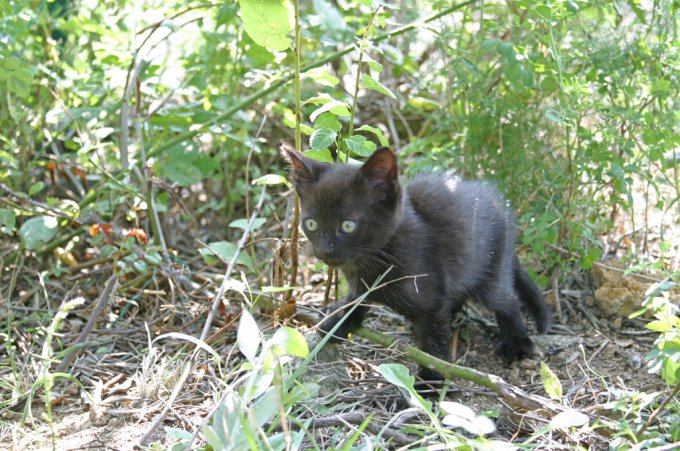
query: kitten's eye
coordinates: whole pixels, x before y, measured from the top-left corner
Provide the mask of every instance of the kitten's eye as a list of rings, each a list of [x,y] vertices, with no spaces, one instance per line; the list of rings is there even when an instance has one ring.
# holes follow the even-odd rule
[[[357,223],[354,221],[350,220],[346,220],[342,222],[341,227],[341,231],[346,234],[350,234],[356,231],[357,227]]]
[[[306,229],[310,232],[315,232],[317,229],[318,225],[316,221],[312,218],[308,218],[304,220],[304,225]]]

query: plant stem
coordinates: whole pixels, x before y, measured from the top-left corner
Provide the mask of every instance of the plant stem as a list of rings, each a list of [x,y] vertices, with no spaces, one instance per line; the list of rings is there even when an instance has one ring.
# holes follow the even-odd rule
[[[387,348],[398,347],[400,351],[403,351],[409,359],[424,367],[434,370],[438,372],[448,379],[459,378],[469,380],[477,384],[488,388],[497,393],[501,392],[500,383],[504,383],[499,377],[492,375],[480,372],[471,368],[460,366],[437,358],[413,346],[397,344],[394,339],[385,335],[373,332],[361,326],[353,332],[354,334],[367,339]]]
[[[359,47],[359,54],[356,71],[355,80],[355,86],[350,113],[350,117],[347,136],[348,138],[352,136],[358,95],[360,89],[361,69],[363,62],[363,58],[365,49],[365,45],[360,40]],[[366,40],[372,30],[374,21],[376,16],[380,10],[381,6],[378,6],[373,12],[365,29],[361,40]],[[345,149],[345,163],[348,163],[349,159],[349,149]]]
[[[295,87],[295,147],[297,152],[302,152],[301,133],[301,111],[300,54],[301,32],[300,19],[299,0],[294,0],[295,18],[295,46],[294,50],[295,60],[295,77],[294,81]],[[294,195],[294,208],[293,221],[291,225],[290,236],[291,266],[289,286],[294,287],[296,284],[298,269],[298,249],[299,231],[300,213],[299,198],[296,192]],[[293,290],[292,288],[285,294],[286,301],[292,300]]]

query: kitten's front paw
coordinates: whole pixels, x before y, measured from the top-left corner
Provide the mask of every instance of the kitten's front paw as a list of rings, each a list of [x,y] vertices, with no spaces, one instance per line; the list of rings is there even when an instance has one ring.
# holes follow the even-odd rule
[[[340,305],[334,305],[324,309],[325,316],[319,327],[319,331],[324,335],[328,335],[331,331],[340,320],[346,311],[345,309],[339,309]],[[335,331],[330,340],[336,342],[347,338],[351,331],[348,326],[348,320],[345,320]]]
[[[530,357],[534,351],[534,344],[528,336],[512,336],[501,340],[497,346],[497,352],[501,357],[507,361],[519,360]]]

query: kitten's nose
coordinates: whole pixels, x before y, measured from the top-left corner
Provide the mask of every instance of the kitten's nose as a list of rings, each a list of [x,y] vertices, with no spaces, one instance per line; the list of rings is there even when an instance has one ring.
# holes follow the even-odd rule
[[[320,237],[318,249],[319,253],[318,257],[322,260],[326,260],[332,258],[335,248],[335,240],[326,235],[323,235]]]

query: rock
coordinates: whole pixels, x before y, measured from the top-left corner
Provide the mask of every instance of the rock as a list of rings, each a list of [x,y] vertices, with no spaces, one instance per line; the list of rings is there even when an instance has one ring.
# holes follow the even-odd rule
[[[645,298],[644,294],[650,284],[649,282],[644,282],[639,278],[632,275],[625,277],[622,269],[626,268],[622,262],[616,261],[611,261],[606,263],[610,268],[598,265],[593,266],[592,273],[594,285],[598,287],[594,294],[594,300],[599,309],[608,317],[627,317],[632,313],[640,309]]]
[[[538,368],[538,364],[535,360],[529,359],[525,359],[520,362],[520,368],[527,370],[535,370]]]
[[[611,325],[612,329],[616,330],[620,330],[622,326],[623,317],[616,317],[611,321]]]
[[[642,366],[643,362],[643,358],[640,354],[636,352],[630,351],[628,354],[627,358],[627,362],[630,368],[636,369],[640,369]]]

